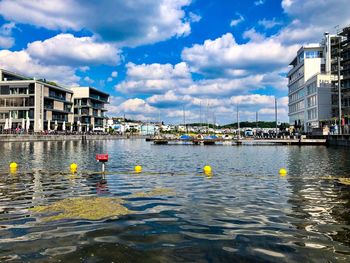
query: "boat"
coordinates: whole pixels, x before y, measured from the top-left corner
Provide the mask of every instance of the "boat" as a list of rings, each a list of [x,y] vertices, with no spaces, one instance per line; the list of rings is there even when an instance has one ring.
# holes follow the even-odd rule
[[[155,136],[153,139],[153,143],[159,145],[169,144],[168,143],[168,139],[163,137],[159,135]]]
[[[214,145],[215,143],[218,139],[219,138],[215,135],[208,135],[210,136],[205,136],[203,139],[203,144],[206,145]]]

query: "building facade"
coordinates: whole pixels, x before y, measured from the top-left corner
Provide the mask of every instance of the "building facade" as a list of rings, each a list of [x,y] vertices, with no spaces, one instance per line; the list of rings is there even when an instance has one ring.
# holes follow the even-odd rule
[[[350,25],[338,31],[338,41],[334,43],[335,49],[333,63],[333,67],[334,71],[333,74],[337,74],[336,69],[337,71],[336,60],[337,56],[341,57],[340,58],[340,77],[342,96],[342,116],[346,119],[345,123],[350,125]]]
[[[106,110],[105,105],[109,103],[109,94],[103,92],[91,87],[74,87],[70,89],[74,92],[73,98],[74,100],[74,130],[83,131],[83,132],[93,130],[97,128],[103,128],[107,125],[105,115]]]
[[[296,123],[301,124],[301,131],[310,132],[314,128],[321,128],[323,124],[327,123],[329,125],[338,123],[339,109],[338,75],[340,75],[342,94],[342,108],[344,117],[344,108],[346,114],[350,114],[350,86],[346,88],[350,83],[348,83],[345,76],[349,72],[344,69],[349,68],[346,63],[350,60],[350,54],[347,55],[346,50],[349,46],[348,36],[349,31],[343,29],[340,33],[333,35],[326,32],[320,44],[307,45],[300,48],[296,56],[290,64],[292,67],[288,74],[289,118],[291,126]],[[349,55],[349,60],[346,59]],[[312,89],[312,94],[309,93]]]
[[[50,129],[62,130],[71,123],[73,123],[73,103],[72,98],[73,92],[54,83],[49,83],[44,80],[37,80],[34,78],[29,78],[0,68],[0,130],[20,128],[37,132]]]

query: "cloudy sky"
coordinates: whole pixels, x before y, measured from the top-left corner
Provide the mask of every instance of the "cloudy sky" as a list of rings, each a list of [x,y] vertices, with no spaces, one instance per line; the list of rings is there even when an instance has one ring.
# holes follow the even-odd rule
[[[109,114],[156,121],[159,116],[168,123],[181,123],[184,109],[189,122],[209,119],[210,122],[229,123],[235,121],[235,110],[238,103],[242,120],[255,120],[256,110],[262,120],[274,120],[274,96],[278,99],[280,121],[287,121],[287,82],[285,77],[289,64],[301,44],[319,42],[324,31],[334,32],[337,25],[342,26],[350,24],[350,17],[348,13],[348,0],[213,0],[105,0],[95,1],[73,0],[0,0],[0,67],[30,76],[56,81],[64,85],[93,86],[111,94]]]

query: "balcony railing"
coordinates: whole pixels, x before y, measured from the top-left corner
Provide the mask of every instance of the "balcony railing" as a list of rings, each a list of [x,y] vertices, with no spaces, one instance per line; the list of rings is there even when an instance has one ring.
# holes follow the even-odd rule
[[[96,99],[103,101],[107,103],[108,101],[108,99],[97,95],[91,94],[90,93],[90,97]]]
[[[60,117],[56,116],[52,116],[52,120],[55,121],[64,121],[68,122],[68,116],[64,116]]]
[[[49,97],[52,98],[61,100],[66,101],[66,97],[62,95],[52,94],[54,93],[49,93]]]

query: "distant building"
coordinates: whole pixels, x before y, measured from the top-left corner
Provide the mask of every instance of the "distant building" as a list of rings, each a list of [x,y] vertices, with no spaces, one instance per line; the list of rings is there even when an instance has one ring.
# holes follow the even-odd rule
[[[143,123],[140,127],[140,134],[145,136],[146,135],[154,135],[159,131],[159,127],[154,124],[150,123]]]
[[[68,126],[73,122],[72,99],[73,91],[53,83],[27,77],[0,68],[0,130],[20,128],[31,130],[38,132],[49,129],[53,129],[62,130],[66,124]]]
[[[107,110],[104,105],[109,103],[109,94],[103,92],[91,87],[72,87],[71,89],[74,93],[73,97],[74,101],[74,129],[83,132],[98,128],[104,128],[107,123],[105,117],[105,113]]]

